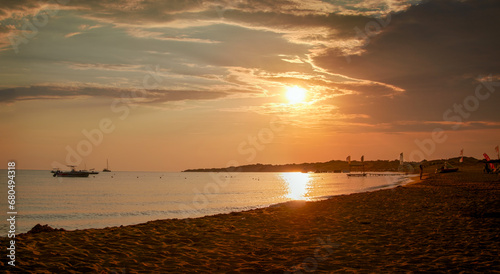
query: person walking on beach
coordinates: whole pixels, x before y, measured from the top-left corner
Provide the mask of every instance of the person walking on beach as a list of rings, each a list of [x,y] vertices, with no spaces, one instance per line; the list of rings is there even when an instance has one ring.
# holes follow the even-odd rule
[[[420,180],[422,180],[423,172],[423,165],[421,164],[419,165],[420,171]]]

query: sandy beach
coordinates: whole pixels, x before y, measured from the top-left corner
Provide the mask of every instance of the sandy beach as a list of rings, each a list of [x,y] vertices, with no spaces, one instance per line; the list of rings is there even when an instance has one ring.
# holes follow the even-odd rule
[[[45,232],[33,234],[23,234],[16,237],[16,267],[8,266],[6,257],[2,255],[1,266],[8,272],[69,273],[92,272],[102,273],[187,272],[207,273],[218,272],[243,272],[298,273],[315,272],[496,272],[500,271],[500,177],[475,171],[466,171],[452,174],[429,175],[425,180],[392,189],[365,193],[337,196],[325,201],[313,202],[294,201],[269,208],[183,220],[159,220],[137,225],[99,229]],[[6,238],[2,238],[2,246],[6,246]]]

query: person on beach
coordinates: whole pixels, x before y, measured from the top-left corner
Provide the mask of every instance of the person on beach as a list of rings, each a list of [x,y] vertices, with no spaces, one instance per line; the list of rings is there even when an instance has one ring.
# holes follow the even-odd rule
[[[483,174],[484,173],[488,174],[493,172],[492,171],[490,168],[488,163],[485,163],[485,166],[483,170]]]
[[[423,165],[421,164],[419,165],[420,171],[420,181],[422,179],[423,173]]]

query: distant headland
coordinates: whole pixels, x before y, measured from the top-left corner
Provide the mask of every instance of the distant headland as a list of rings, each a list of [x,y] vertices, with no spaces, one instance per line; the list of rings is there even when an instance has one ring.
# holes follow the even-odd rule
[[[182,172],[315,172],[319,173],[332,172],[342,172],[350,169],[349,162],[342,160],[331,160],[333,161],[310,163],[273,165],[271,164],[263,164],[259,163],[255,164],[238,166],[234,166],[222,168],[212,168],[190,169],[185,170]],[[447,159],[425,160],[419,163],[413,162],[405,162],[401,166],[399,160],[384,160],[364,161],[364,171],[379,172],[395,172],[399,171],[404,172],[416,172],[421,163],[426,169],[432,168],[434,169],[442,165],[446,162],[458,167],[468,168],[481,165],[480,160],[472,157],[464,157],[462,162],[459,161],[460,157]],[[359,161],[351,161],[351,166],[355,166],[362,163]],[[357,171],[358,168],[355,170],[351,168],[351,171]]]

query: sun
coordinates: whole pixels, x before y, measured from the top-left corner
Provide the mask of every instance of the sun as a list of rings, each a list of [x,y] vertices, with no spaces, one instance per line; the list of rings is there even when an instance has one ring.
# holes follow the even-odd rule
[[[286,96],[290,103],[294,104],[304,102],[306,95],[307,91],[306,90],[302,88],[297,86],[292,86],[294,87],[288,87],[287,89]]]

